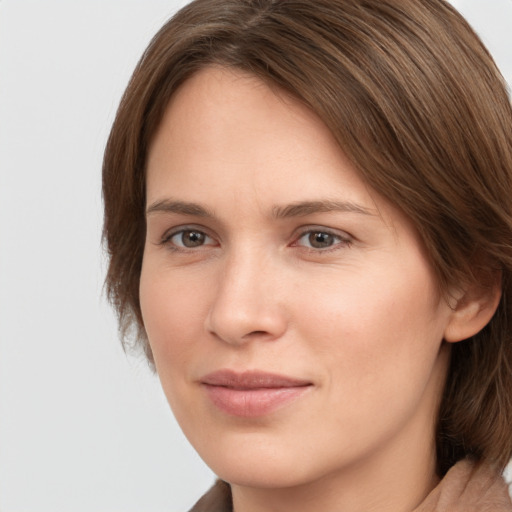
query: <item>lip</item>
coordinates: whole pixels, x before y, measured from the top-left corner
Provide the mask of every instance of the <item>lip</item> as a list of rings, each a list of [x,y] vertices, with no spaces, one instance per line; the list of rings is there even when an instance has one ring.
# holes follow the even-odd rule
[[[231,370],[224,369],[208,374],[201,379],[201,384],[212,403],[223,412],[230,415],[248,418],[262,416],[273,412],[291,403],[308,391],[313,386],[312,382],[287,376],[259,371],[246,371],[241,373]]]

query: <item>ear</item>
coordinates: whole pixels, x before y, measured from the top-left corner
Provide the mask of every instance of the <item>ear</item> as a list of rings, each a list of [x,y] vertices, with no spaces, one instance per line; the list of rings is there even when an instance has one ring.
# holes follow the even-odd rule
[[[486,286],[480,283],[476,283],[468,286],[453,297],[453,301],[451,304],[452,311],[444,333],[444,340],[448,342],[457,342],[467,339],[476,334],[487,325],[495,313],[501,298],[501,272],[496,272],[491,279],[487,280]]]

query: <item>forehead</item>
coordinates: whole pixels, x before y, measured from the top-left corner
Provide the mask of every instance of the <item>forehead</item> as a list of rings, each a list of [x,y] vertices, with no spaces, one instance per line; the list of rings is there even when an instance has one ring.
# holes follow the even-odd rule
[[[333,195],[337,193],[368,195],[368,190],[326,126],[316,114],[297,100],[284,92],[271,88],[258,78],[235,71],[212,66],[196,73],[176,92],[168,106],[150,147],[147,165],[147,180],[148,196],[152,196],[166,184],[176,190],[189,187],[191,182],[208,184],[211,196],[219,188],[246,195],[258,189],[265,197],[277,192],[284,201],[289,194],[291,200],[297,200],[296,195],[308,191],[312,194]]]
[[[218,67],[208,67],[196,73],[183,84],[173,96],[167,108],[150,150],[149,161],[150,167],[160,151],[154,147],[162,146],[162,141],[173,146],[173,153],[176,158],[192,144],[203,152],[196,157],[207,157],[211,154],[231,156],[236,149],[243,148],[245,152],[249,151],[256,165],[266,156],[265,147],[270,150],[279,148],[283,159],[289,155],[290,145],[299,150],[308,140],[318,146],[318,155],[329,146],[329,150],[342,155],[331,134],[316,114],[285,92],[276,88],[271,88],[259,78],[235,70]],[[281,135],[276,139],[275,134]]]

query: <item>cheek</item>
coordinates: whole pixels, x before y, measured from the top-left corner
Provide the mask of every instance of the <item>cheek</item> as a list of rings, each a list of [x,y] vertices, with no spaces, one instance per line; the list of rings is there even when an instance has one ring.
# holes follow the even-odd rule
[[[200,407],[197,394],[192,393],[190,384],[193,379],[190,370],[190,363],[197,360],[197,356],[202,354],[201,349],[203,340],[202,333],[204,326],[203,306],[206,302],[205,289],[201,294],[199,284],[181,272],[171,272],[166,267],[164,270],[145,264],[142,269],[140,285],[140,296],[142,315],[149,343],[153,354],[156,370],[169,404],[186,435],[195,432],[194,417],[190,418],[189,411]]]
[[[347,456],[363,448],[370,450],[396,433],[399,427],[416,417],[426,430],[431,426],[444,380],[446,360],[438,358],[442,337],[442,317],[436,307],[436,296],[429,273],[416,273],[413,283],[408,275],[404,276],[390,270],[383,279],[380,274],[369,273],[355,277],[353,282],[347,277],[343,284],[325,286],[322,293],[315,293],[303,298],[297,304],[298,309],[312,313],[303,317],[301,339],[308,340],[310,347],[308,359],[323,371],[323,400],[319,405],[316,417],[329,410],[329,415],[324,417],[326,437],[342,446]]]
[[[388,266],[384,272],[380,266],[373,271],[370,266],[363,272],[346,273],[343,281],[325,282],[323,288],[297,299],[296,311],[308,312],[302,315],[302,338],[314,342],[313,350],[329,365],[331,383],[342,383],[348,396],[372,395],[387,389],[391,394],[404,386],[417,382],[419,387],[427,381],[436,359],[442,339],[446,317],[446,313],[439,300],[432,275],[427,265],[412,265],[408,268],[404,262],[398,270]]]
[[[165,269],[161,271],[152,267],[150,263],[145,263],[142,270],[140,285],[140,298],[143,321],[159,374],[168,373],[173,374],[172,367],[179,367],[198,339],[204,324],[202,317],[203,304],[207,301],[205,295],[198,293],[198,284],[182,275],[178,272],[172,273]],[[165,362],[165,367],[159,363]]]

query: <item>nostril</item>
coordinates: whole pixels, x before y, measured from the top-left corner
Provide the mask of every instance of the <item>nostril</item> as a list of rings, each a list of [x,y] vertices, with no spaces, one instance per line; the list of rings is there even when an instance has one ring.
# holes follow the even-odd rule
[[[206,317],[204,326],[206,330],[222,341],[235,345],[260,341],[267,341],[279,339],[286,330],[287,324],[286,317],[280,309],[274,304],[270,305],[259,300],[244,300],[232,296],[220,294],[212,305]],[[232,307],[235,302],[239,307]]]

